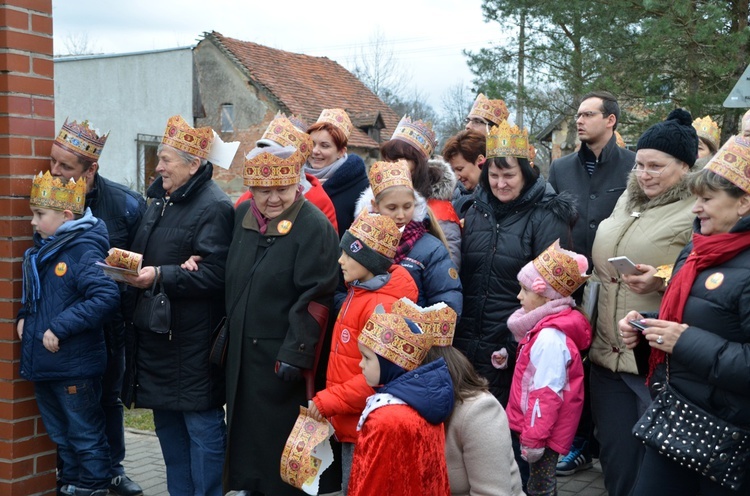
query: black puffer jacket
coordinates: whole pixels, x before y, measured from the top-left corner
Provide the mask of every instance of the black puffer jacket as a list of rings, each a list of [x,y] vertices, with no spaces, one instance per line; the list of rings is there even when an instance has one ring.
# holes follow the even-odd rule
[[[336,213],[339,238],[343,236],[344,232],[350,227],[354,219],[355,205],[361,193],[369,186],[369,182],[364,161],[358,155],[351,153],[335,174],[323,183],[323,188],[333,203]]]
[[[224,288],[226,259],[232,235],[234,210],[228,196],[211,180],[213,167],[210,163],[204,166],[183,186],[173,193],[165,207],[164,192],[161,177],[148,189],[149,206],[135,234],[132,250],[144,254],[143,266],[161,266],[164,289],[170,299],[172,314],[172,330],[170,334],[157,334],[145,329],[135,329],[137,335],[135,403],[137,407],[184,411],[198,411],[224,405],[225,395],[223,371],[209,364],[208,360],[212,331],[224,315]],[[179,266],[192,255],[202,256],[198,271],[183,270]]]
[[[466,212],[463,234],[461,278],[464,294],[463,313],[456,330],[454,345],[466,354],[478,372],[489,380],[491,392],[506,406],[515,363],[516,341],[507,327],[507,318],[521,306],[516,296],[521,289],[516,276],[522,267],[537,256],[559,238],[562,246],[570,246],[570,232],[576,216],[574,202],[568,194],[557,195],[543,178],[539,178],[522,196],[506,208],[502,217],[498,219],[491,204],[500,204],[490,199],[488,191],[478,190]],[[509,367],[503,370],[495,369],[491,363],[491,353],[506,347],[509,357]]]

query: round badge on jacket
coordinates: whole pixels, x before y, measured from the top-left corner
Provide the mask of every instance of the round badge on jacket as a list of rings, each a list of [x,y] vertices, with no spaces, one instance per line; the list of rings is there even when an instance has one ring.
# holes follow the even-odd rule
[[[710,275],[707,279],[705,283],[705,287],[709,290],[713,290],[719,287],[723,282],[724,278],[724,274],[720,272],[717,272]]]
[[[61,277],[65,275],[67,271],[67,264],[64,262],[58,262],[60,263],[56,264],[55,269],[54,268],[55,274],[59,277]]]
[[[292,226],[292,222],[288,220],[282,220],[278,225],[278,232],[281,234],[286,234],[291,230]]]

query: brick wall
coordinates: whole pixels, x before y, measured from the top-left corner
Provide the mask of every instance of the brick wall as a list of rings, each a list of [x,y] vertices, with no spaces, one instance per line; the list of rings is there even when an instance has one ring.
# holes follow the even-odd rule
[[[0,494],[8,496],[40,494],[53,494],[55,487],[55,448],[46,435],[35,403],[32,384],[19,378],[20,347],[15,330],[14,317],[20,305],[21,286],[21,262],[24,251],[31,243],[28,201],[31,175],[47,168],[50,147],[54,134],[52,7],[51,0],[5,0],[0,5]]]

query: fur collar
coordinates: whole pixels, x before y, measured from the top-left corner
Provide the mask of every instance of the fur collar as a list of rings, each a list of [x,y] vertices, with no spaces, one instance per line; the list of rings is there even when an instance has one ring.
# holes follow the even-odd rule
[[[361,194],[356,204],[354,213],[355,219],[362,211],[366,211],[372,214],[372,200],[374,200],[372,189],[368,186]],[[414,191],[416,201],[413,219],[414,221],[421,222],[428,218],[427,201],[416,191]]]
[[[457,181],[455,174],[449,164],[440,158],[434,158],[428,161],[428,167],[430,170],[430,177],[434,179],[431,182],[431,199],[444,200],[452,200],[453,194]],[[439,178],[437,181],[433,178]]]
[[[628,180],[627,189],[628,198],[626,207],[629,212],[634,210],[643,211],[652,208],[669,204],[686,199],[691,197],[692,195],[687,186],[687,174],[676,184],[660,195],[650,200],[643,191],[637,181],[637,178],[633,173]]]

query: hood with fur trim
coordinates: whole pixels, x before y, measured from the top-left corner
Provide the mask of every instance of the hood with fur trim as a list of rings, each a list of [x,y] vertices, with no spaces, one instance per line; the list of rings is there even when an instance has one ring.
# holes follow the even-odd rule
[[[368,186],[361,194],[356,204],[355,208],[354,217],[356,218],[361,212],[366,211],[369,213],[373,213],[372,202],[374,199],[372,188]],[[418,222],[422,222],[428,218],[427,201],[414,189],[415,201],[415,207],[413,219]]]
[[[431,199],[444,200],[452,200],[454,191],[456,187],[457,181],[455,174],[449,164],[439,157],[435,157],[428,161],[428,167],[431,186]]]

